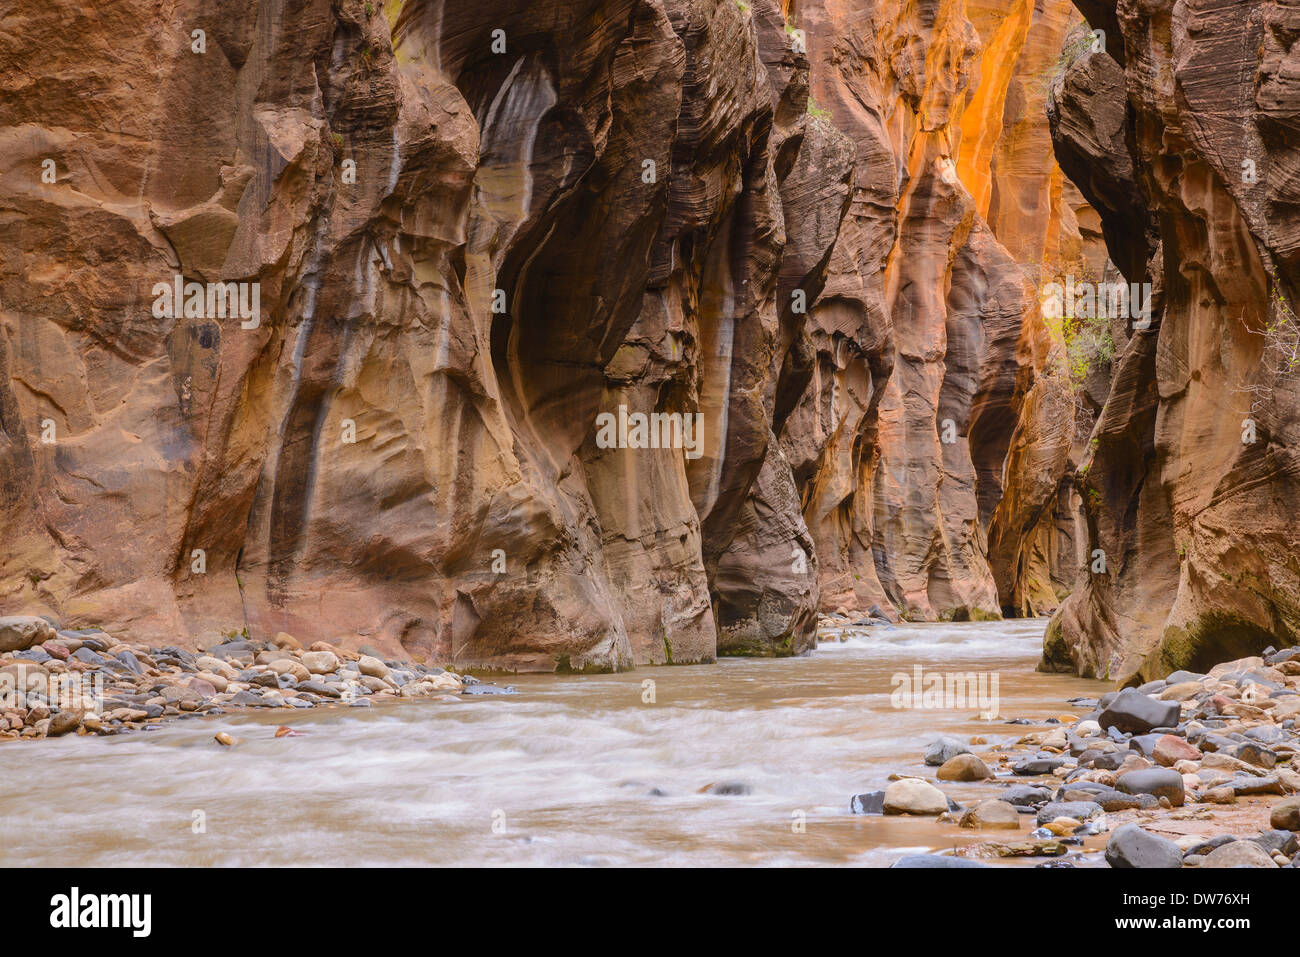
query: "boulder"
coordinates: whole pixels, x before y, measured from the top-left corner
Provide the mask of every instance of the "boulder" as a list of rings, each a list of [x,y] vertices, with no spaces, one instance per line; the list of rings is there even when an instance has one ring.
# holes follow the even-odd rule
[[[959,817],[959,826],[969,828],[1018,830],[1020,826],[1020,815],[1015,806],[1003,800],[990,799],[978,802]]]
[[[1292,831],[1300,831],[1300,797],[1291,797],[1272,805],[1270,812],[1270,826],[1274,829]]]
[[[1109,837],[1104,856],[1112,868],[1138,868],[1142,869],[1163,868],[1181,868],[1184,856],[1178,845],[1172,841],[1146,831],[1137,825],[1130,823],[1118,827]]]
[[[1114,728],[1123,733],[1146,734],[1159,727],[1173,727],[1177,725],[1181,711],[1181,705],[1175,701],[1162,701],[1131,689],[1126,689],[1115,696],[1099,717],[1098,721],[1103,729]]]
[[[1275,868],[1277,865],[1266,850],[1254,841],[1233,841],[1211,851],[1199,865],[1203,868],[1231,868],[1240,867],[1263,868]]]
[[[1152,757],[1158,765],[1165,767],[1173,767],[1179,760],[1186,760],[1195,761],[1201,759],[1201,752],[1182,738],[1171,734],[1160,735],[1156,741],[1152,750]]]
[[[956,755],[944,763],[935,774],[939,780],[966,782],[982,780],[992,777],[992,773],[982,760],[974,754],[967,753]]]
[[[907,814],[918,815],[938,815],[946,812],[949,807],[947,798],[940,790],[927,782],[912,777],[890,783],[886,788],[883,801],[883,813],[887,815]]]
[[[310,673],[319,675],[324,674],[330,674],[338,670],[340,666],[339,658],[331,651],[312,651],[301,654],[301,664]]]
[[[45,619],[34,616],[0,616],[0,653],[22,651],[55,639],[57,635],[56,629]]]
[[[1169,768],[1150,768],[1131,771],[1120,775],[1116,782],[1116,790],[1128,794],[1149,794],[1157,798],[1166,797],[1173,806],[1181,806],[1185,799],[1184,781],[1182,775]]]
[[[962,741],[954,737],[944,736],[930,743],[927,747],[924,754],[924,760],[927,765],[939,767],[957,755],[970,753],[969,747]]]

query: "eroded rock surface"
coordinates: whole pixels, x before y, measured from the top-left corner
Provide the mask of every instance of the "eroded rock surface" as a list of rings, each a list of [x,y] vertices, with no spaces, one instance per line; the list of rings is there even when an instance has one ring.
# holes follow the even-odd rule
[[[1073,61],[1056,89],[1052,129],[1061,163],[1100,214],[1112,259],[1131,282],[1150,281],[1154,290],[1152,321],[1145,330],[1129,325],[1117,351],[1106,396],[1078,482],[1085,511],[1089,554],[1105,559],[1088,568],[1048,628],[1042,666],[1127,681],[1162,676],[1175,669],[1202,670],[1212,663],[1294,643],[1300,621],[1296,472],[1300,389],[1295,362],[1300,335],[1293,305],[1297,278],[1296,172],[1300,165],[1296,135],[1299,14],[1293,6],[1252,0],[1231,4],[1122,1],[1078,4],[1094,27],[1107,31],[1106,52],[1090,51]]]
[[[803,492],[805,519],[819,550],[824,608],[884,606],[912,619],[960,619],[1043,612],[1055,608],[1075,567],[1072,503],[1061,499],[1071,446],[1070,388],[1062,373],[1059,339],[1043,320],[1034,291],[1045,263],[1054,269],[1085,254],[1077,211],[1087,210],[1054,163],[1042,109],[1063,37],[1077,16],[1065,3],[961,4],[858,2],[801,5],[798,23],[808,32],[813,99],[858,146],[854,198],[832,256],[826,286],[809,317],[808,330],[815,359],[812,382],[781,438]]]
[[[914,618],[990,617],[1051,609],[1070,570],[1070,406],[1053,332],[1041,319],[1026,265],[1081,257],[1086,210],[1046,151],[1043,82],[1073,16],[1063,0],[1004,4],[665,0],[481,1],[186,0],[165,19],[143,0],[124,0],[107,19],[61,0],[19,3],[0,40],[0,484],[4,610],[178,644],[241,628],[471,667],[596,670],[742,654],[798,654],[813,644],[818,605],[889,608]],[[238,284],[255,317],[158,302],[175,283]],[[602,440],[599,421],[655,413],[666,416],[665,448]]]

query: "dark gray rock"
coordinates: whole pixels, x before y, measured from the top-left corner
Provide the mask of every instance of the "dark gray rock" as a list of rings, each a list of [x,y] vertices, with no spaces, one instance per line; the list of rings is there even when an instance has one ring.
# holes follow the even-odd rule
[[[297,686],[299,691],[314,694],[321,697],[326,697],[336,699],[341,697],[340,691],[331,685],[319,680],[314,679],[301,682]]]
[[[1130,751],[1135,752],[1148,759],[1152,759],[1155,744],[1163,734],[1152,733],[1150,734],[1134,735],[1129,741],[1129,747]]]
[[[1021,760],[1012,767],[1013,774],[1024,776],[1044,775],[1048,774],[1065,763],[1065,759],[1058,757],[1035,757]]]
[[[1278,850],[1289,857],[1294,856],[1300,849],[1300,841],[1295,833],[1284,830],[1268,830],[1255,837],[1250,839],[1262,847],[1271,854]]]
[[[942,736],[927,745],[924,754],[924,761],[927,766],[940,766],[959,754],[971,753],[969,748],[964,742],[957,738],[949,736]]]
[[[1161,701],[1131,689],[1126,689],[1116,695],[1102,712],[1099,722],[1103,729],[1114,728],[1122,732],[1137,734],[1150,733],[1154,728],[1177,726],[1181,708],[1178,702]]]
[[[1185,798],[1182,775],[1170,768],[1151,768],[1127,772],[1117,779],[1116,790],[1128,794],[1149,794],[1156,798],[1166,797],[1174,807],[1183,805]]]
[[[1230,755],[1255,766],[1266,769],[1272,769],[1277,765],[1278,754],[1261,743],[1253,741],[1247,741],[1224,750]]]
[[[1049,789],[1023,785],[1015,785],[1007,788],[1001,793],[996,796],[1000,799],[1007,802],[1018,808],[1030,808],[1039,806],[1051,800],[1052,795]]]
[[[884,790],[877,790],[856,795],[851,800],[851,812],[855,814],[883,815]]]
[[[1141,869],[1162,868],[1181,868],[1183,861],[1183,855],[1177,844],[1172,841],[1150,833],[1135,824],[1129,823],[1117,828],[1110,836],[1105,851],[1105,858],[1112,868],[1137,868]]]

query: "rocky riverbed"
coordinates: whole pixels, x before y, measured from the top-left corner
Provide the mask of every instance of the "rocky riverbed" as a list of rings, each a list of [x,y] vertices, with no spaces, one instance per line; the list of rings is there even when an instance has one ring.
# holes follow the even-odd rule
[[[434,666],[385,658],[376,648],[348,651],[319,640],[306,649],[292,636],[281,632],[270,641],[257,641],[235,634],[196,652],[173,646],[157,647],[123,641],[97,629],[61,630],[43,617],[11,616],[0,621],[0,739],[55,737],[73,733],[107,735],[142,730],[179,717],[253,709],[308,709],[329,706],[368,707],[379,700],[423,698],[454,701],[457,695],[511,694],[515,691]],[[223,745],[234,741],[226,734]]]
[[[950,854],[906,855],[893,864],[902,867],[969,867],[983,859],[1042,858],[1038,866],[1057,867],[1088,863],[1089,853],[1103,849],[1105,862],[1115,868],[1234,867],[1295,867],[1300,865],[1300,773],[1294,761],[1300,746],[1300,647],[1219,664],[1207,674],[1185,672],[1092,699],[1076,698],[1067,703],[1075,710],[1039,719],[1037,727],[1019,736],[937,737],[924,752],[924,763],[935,768],[933,780],[897,773],[886,788],[853,796],[854,813],[933,816],[957,829],[988,831],[989,839],[963,845]],[[986,784],[986,793],[960,803],[944,792],[945,786],[960,782]],[[1028,718],[1012,717],[1007,724],[1032,725]]]

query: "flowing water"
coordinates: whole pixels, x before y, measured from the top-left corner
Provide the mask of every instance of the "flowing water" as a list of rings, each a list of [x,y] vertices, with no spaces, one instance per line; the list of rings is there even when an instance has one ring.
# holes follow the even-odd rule
[[[919,756],[937,732],[1012,742],[1028,729],[979,719],[977,707],[899,710],[891,705],[894,673],[975,671],[997,674],[1001,716],[1041,718],[1068,710],[1066,698],[1107,691],[1105,683],[1033,672],[1045,622],[1037,621],[874,627],[843,643],[824,643],[809,657],[778,660],[725,660],[715,665],[655,668],[608,676],[522,676],[512,680],[520,695],[395,702],[374,707],[211,716],[178,721],[147,732],[0,743],[0,865],[624,865],[886,865],[900,854],[979,840],[974,832],[927,820],[849,814],[851,795],[884,786],[891,772],[931,774]],[[943,785],[955,799],[991,795],[992,784]],[[721,781],[747,784],[749,794],[700,793]],[[232,749],[215,744],[212,736],[223,729],[242,740]],[[281,722],[305,735],[274,738]],[[654,681],[654,703],[645,703],[647,679]]]

